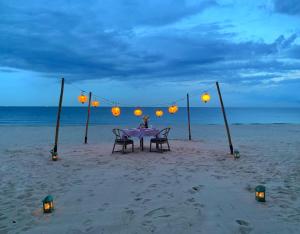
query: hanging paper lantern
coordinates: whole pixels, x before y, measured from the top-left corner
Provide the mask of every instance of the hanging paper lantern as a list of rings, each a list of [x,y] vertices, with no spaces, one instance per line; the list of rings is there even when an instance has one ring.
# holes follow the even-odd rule
[[[88,99],[86,95],[85,96],[83,92],[82,91],[80,96],[78,96],[78,101],[82,103],[83,104],[88,101],[86,100]]]
[[[204,103],[205,103],[209,102],[211,98],[209,94],[206,92],[202,94],[201,99]]]
[[[169,107],[168,110],[170,114],[173,114],[177,112],[178,110],[178,106],[177,105],[173,105]]]
[[[116,106],[115,106],[113,107],[112,107],[111,111],[114,116],[117,117],[121,114],[121,110],[120,107]]]
[[[143,113],[141,109],[140,108],[136,108],[134,111],[134,115],[137,116],[141,116]]]
[[[45,197],[42,202],[43,202],[43,209],[44,213],[50,213],[54,210],[53,197],[50,195],[49,195]]]
[[[100,103],[99,101],[95,100],[93,101],[92,102],[92,106],[95,107],[99,107]]]
[[[155,113],[157,117],[161,117],[163,115],[163,111],[160,109],[158,109],[158,111],[157,109]]]

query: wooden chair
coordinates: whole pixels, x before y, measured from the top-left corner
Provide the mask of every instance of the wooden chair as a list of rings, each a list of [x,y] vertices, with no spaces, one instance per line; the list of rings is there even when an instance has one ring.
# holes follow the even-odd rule
[[[170,146],[168,140],[168,136],[170,129],[171,128],[166,128],[162,130],[156,135],[156,137],[151,139],[150,142],[150,152],[154,152],[152,150],[152,143],[155,143],[156,145],[156,152],[160,152],[162,153],[164,151],[170,151]],[[162,146],[163,144],[167,144],[168,148],[169,149],[163,149]]]
[[[127,145],[132,145],[132,152],[134,152],[134,143],[132,139],[129,139],[129,135],[128,137],[121,129],[113,129],[112,131],[116,138],[115,137],[114,147],[113,145],[112,155],[115,152],[122,152],[124,155],[126,148],[127,150]],[[115,146],[117,145],[122,145],[122,150],[120,151],[115,151]]]

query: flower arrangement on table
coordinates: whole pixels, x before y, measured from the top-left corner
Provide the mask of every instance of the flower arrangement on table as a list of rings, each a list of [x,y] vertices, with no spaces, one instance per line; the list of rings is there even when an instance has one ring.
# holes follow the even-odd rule
[[[142,120],[143,118],[143,123],[140,124],[139,128],[148,128],[149,124],[148,126],[148,122],[150,118],[148,115],[147,115],[143,116]]]

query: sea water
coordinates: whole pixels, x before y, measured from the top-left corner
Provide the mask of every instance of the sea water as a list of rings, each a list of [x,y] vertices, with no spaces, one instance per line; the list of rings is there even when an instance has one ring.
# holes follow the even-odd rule
[[[241,125],[248,124],[300,124],[300,108],[226,108],[226,112],[229,124]],[[0,125],[15,125],[48,126],[55,125],[57,117],[57,107],[0,107]],[[121,115],[115,118],[111,113],[110,107],[100,107],[96,108],[91,108],[90,125],[127,125],[138,126],[142,121],[142,117],[136,117],[133,113],[134,108],[128,107],[121,108]],[[186,107],[180,107],[177,113],[173,114],[169,114],[167,108],[161,108],[164,112],[163,116],[159,118],[155,116],[155,110],[159,108],[150,107],[142,108],[144,115],[150,115],[150,125],[158,125],[162,126],[173,125],[181,125],[187,123],[187,111]],[[191,123],[195,125],[208,124],[216,125],[224,123],[222,112],[220,108],[213,108],[193,107],[190,109]],[[85,125],[87,117],[87,107],[63,107],[61,114],[61,125]]]

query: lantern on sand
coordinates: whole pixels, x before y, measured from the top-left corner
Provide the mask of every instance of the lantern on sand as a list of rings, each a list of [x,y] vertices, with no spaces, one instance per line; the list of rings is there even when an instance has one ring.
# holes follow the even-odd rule
[[[204,103],[205,103],[209,102],[211,98],[209,94],[207,93],[209,92],[206,92],[202,94],[201,99]]]
[[[53,150],[51,150],[51,154],[52,158],[53,161],[57,161],[58,157],[57,152],[56,152]]]
[[[160,109],[158,109],[158,111],[157,109],[155,113],[157,117],[161,117],[163,115],[163,111]]]
[[[82,103],[83,105],[86,101],[87,103],[87,97],[88,96],[84,95],[84,92],[80,92],[82,93],[78,96],[78,101]]]
[[[121,113],[121,111],[120,107],[116,106],[112,107],[111,111],[113,115],[113,116],[118,117]]]
[[[234,150],[234,159],[236,159],[240,158],[240,154],[238,150]]]
[[[100,103],[99,101],[95,100],[93,101],[92,102],[92,106],[95,107],[99,107]]]
[[[261,202],[265,202],[265,186],[261,185],[258,185],[255,189],[255,197],[257,201]]]
[[[142,108],[136,108],[134,111],[134,115],[137,116],[141,116],[143,113],[141,109]]]
[[[169,113],[172,114],[176,113],[178,110],[178,106],[176,105],[171,105],[168,109]]]
[[[42,202],[43,202],[43,209],[44,213],[50,213],[54,210],[53,197],[50,195],[49,195],[45,197]]]

